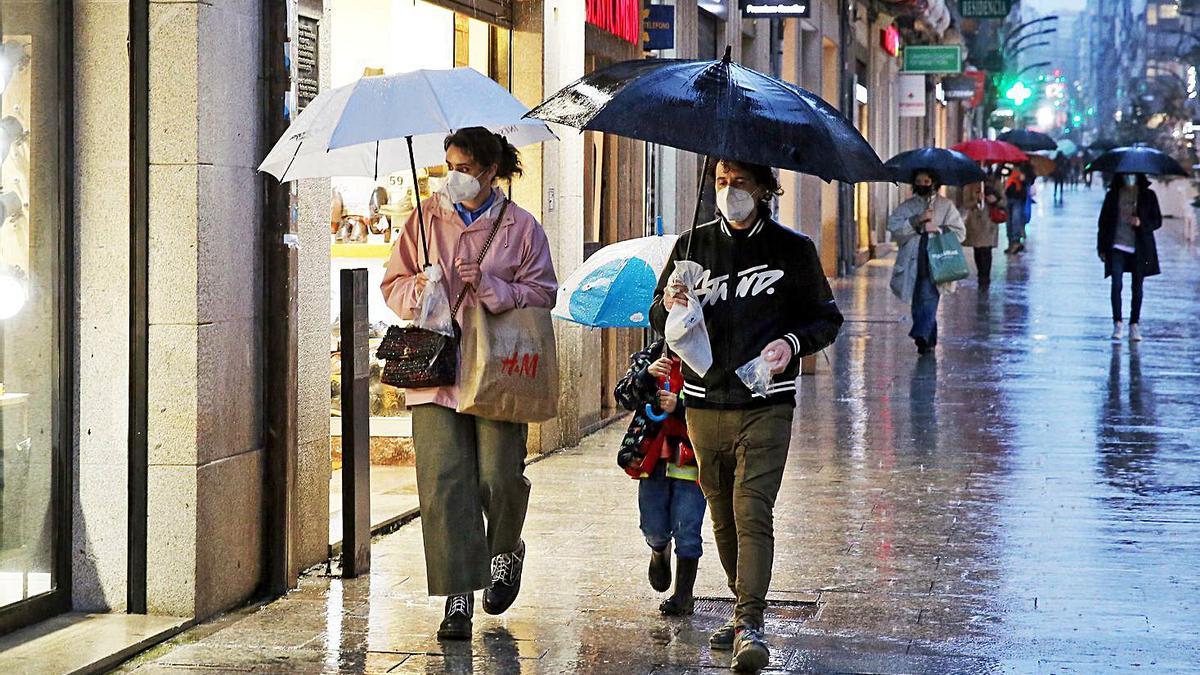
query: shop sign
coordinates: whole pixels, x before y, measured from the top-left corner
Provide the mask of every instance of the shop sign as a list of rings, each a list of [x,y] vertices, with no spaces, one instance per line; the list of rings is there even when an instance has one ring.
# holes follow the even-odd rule
[[[945,98],[949,100],[967,100],[973,98],[975,94],[975,81],[972,77],[964,76],[950,77],[942,80],[942,86]]]
[[[899,31],[894,24],[880,30],[880,45],[882,50],[891,57],[895,57],[899,55],[901,44],[901,36]]]
[[[632,44],[640,44],[642,35],[641,22],[642,15],[640,0],[586,0],[586,22],[591,24]]]
[[[643,51],[667,50],[674,48],[674,35],[675,7],[671,5],[649,5],[643,12]]]
[[[960,13],[963,18],[982,19],[1001,19],[1007,17],[1013,4],[1013,0],[960,0],[959,5]]]
[[[770,17],[811,18],[812,4],[811,0],[740,0],[739,3],[744,17]]]
[[[900,74],[897,79],[898,85],[897,100],[898,116],[903,117],[924,117],[926,113],[925,75]]]
[[[919,46],[915,45],[904,46],[902,71],[910,73],[935,74],[957,74],[962,72],[963,62],[962,48],[958,45]]]

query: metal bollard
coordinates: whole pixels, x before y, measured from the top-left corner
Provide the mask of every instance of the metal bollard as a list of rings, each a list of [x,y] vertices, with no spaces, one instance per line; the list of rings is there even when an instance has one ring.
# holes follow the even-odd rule
[[[368,303],[368,271],[361,268],[340,271],[341,391],[343,544],[342,549],[342,577],[352,578],[369,572],[371,540],[369,394],[370,369]]]

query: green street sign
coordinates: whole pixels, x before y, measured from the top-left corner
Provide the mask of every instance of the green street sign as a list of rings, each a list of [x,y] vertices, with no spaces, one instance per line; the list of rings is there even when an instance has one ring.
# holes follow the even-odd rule
[[[957,45],[948,45],[928,46],[914,45],[903,47],[903,72],[918,74],[954,74],[961,73],[963,68],[963,55],[961,47]]]
[[[1013,4],[1013,0],[959,0],[960,13],[963,18],[982,19],[999,19],[1007,17]]]

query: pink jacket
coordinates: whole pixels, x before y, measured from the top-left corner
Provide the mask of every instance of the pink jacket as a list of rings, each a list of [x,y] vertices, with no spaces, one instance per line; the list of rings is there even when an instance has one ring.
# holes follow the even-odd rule
[[[499,314],[515,308],[532,307],[549,308],[553,306],[558,285],[551,258],[548,240],[542,227],[532,215],[511,202],[496,236],[481,266],[481,280],[477,291],[467,293],[463,303],[464,307],[480,302],[489,313]],[[452,306],[463,285],[454,264],[457,259],[476,261],[505,200],[501,193],[489,211],[467,227],[446,197],[438,193],[423,202],[430,264],[440,263],[446,274],[447,294]],[[415,209],[392,249],[381,287],[387,305],[404,320],[412,320],[418,301],[415,279],[425,263]],[[457,386],[432,389],[413,389],[406,392],[407,406],[432,403],[453,409],[457,407]],[[460,310],[456,318],[465,333],[472,328],[466,322],[469,315]]]

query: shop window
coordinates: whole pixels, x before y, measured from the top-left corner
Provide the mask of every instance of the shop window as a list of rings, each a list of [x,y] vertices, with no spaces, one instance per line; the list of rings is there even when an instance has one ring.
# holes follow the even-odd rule
[[[68,526],[70,511],[58,500],[57,477],[66,469],[63,436],[70,423],[63,415],[67,395],[60,380],[63,344],[60,340],[63,262],[60,257],[66,228],[61,224],[59,141],[61,134],[59,77],[58,5],[52,2],[0,2],[0,284],[0,611],[5,627],[32,620],[38,606],[70,590],[60,588],[56,570],[62,568],[70,553],[56,549],[56,533]]]

